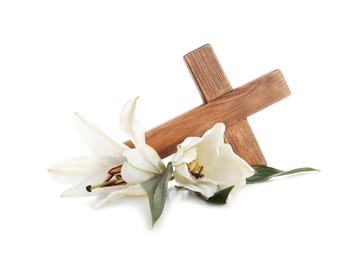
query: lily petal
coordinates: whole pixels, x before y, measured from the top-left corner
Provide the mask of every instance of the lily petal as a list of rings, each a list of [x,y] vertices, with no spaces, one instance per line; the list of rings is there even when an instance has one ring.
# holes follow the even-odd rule
[[[222,144],[224,143],[223,135],[225,130],[225,125],[222,123],[217,123],[216,125],[205,133],[201,141],[198,145],[200,152],[198,155],[197,159],[200,163],[202,165],[208,166],[215,162],[217,158],[219,155],[218,147]]]
[[[142,188],[140,184],[132,186],[129,186],[124,189],[119,190],[112,192],[104,199],[95,204],[95,208],[99,208],[114,200],[115,199],[125,196],[144,196],[147,194],[146,193]]]
[[[125,181],[129,184],[137,184],[145,181],[153,177],[159,173],[156,173],[147,171],[144,169],[138,168],[134,165],[128,163],[124,163],[122,166],[122,170],[121,175],[124,181]]]
[[[196,159],[197,155],[197,147],[195,147],[195,143],[194,145],[184,146],[186,145],[178,145],[178,147],[177,151],[172,158],[172,162],[176,165],[179,165],[185,163],[189,163],[195,159]],[[198,137],[197,140],[199,139]]]
[[[121,156],[122,153],[129,148],[123,144],[119,144],[117,143],[109,137],[100,129],[94,124],[86,119],[79,113],[75,113],[73,118],[74,124],[83,141],[88,148],[92,153],[94,155],[101,158],[102,162],[106,164],[110,168],[115,166],[120,165],[124,162],[124,157]]]
[[[227,144],[224,144],[219,147],[219,156],[216,163],[206,168],[205,172],[206,176],[206,179],[218,185],[246,185],[246,178],[252,176],[255,172],[253,168],[245,161],[234,153],[231,146]]]
[[[173,172],[176,181],[180,184],[182,185],[186,185],[188,183],[194,184],[196,183],[193,179],[191,174],[190,173],[186,164],[182,164],[175,167],[175,169],[174,174]]]
[[[208,198],[212,197],[217,190],[217,185],[216,185],[212,183],[198,183],[194,185],[190,184],[186,184],[185,187],[192,191],[201,193],[201,194],[207,198]]]
[[[208,198],[214,195],[214,194],[217,190],[217,185],[209,180],[205,181],[194,181],[192,177],[188,170],[187,165],[183,164],[176,167],[176,171],[174,171],[174,175],[176,182],[180,185],[185,187],[186,188],[195,192],[199,192],[207,198]]]
[[[48,171],[53,178],[61,183],[75,185],[79,183],[84,179],[105,168],[105,166],[98,161],[95,156],[87,156],[81,157],[71,159],[64,162],[59,163],[50,167]]]
[[[137,148],[131,149],[124,152],[123,155],[127,160],[128,163],[140,169],[157,174],[158,174],[164,171],[166,167],[157,153],[153,148],[147,145],[146,145],[141,148],[142,149]]]
[[[136,119],[135,113],[136,107],[136,103],[139,97],[137,97],[128,101],[124,106],[120,114],[120,127],[125,133],[137,148],[139,148],[145,145],[145,133],[143,125]]]

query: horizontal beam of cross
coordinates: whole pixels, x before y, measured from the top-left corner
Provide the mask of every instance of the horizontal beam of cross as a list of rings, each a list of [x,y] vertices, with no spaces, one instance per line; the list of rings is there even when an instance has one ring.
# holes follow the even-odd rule
[[[205,132],[211,128],[217,123],[222,122],[229,127],[243,120],[257,112],[281,100],[290,95],[290,91],[280,70],[275,70],[259,78],[229,92],[211,101],[181,115],[151,130],[146,133],[146,143],[154,148],[163,159],[176,152],[177,147],[186,137],[193,136],[202,136]],[[132,148],[134,146],[129,140],[125,144]]]

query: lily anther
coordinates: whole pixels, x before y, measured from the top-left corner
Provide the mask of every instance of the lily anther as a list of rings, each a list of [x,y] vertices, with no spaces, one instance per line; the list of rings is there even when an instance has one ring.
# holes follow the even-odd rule
[[[191,175],[195,177],[195,179],[199,179],[204,177],[206,176],[202,173],[204,169],[204,166],[200,166],[197,160],[193,160],[192,162],[188,164],[188,169],[191,174]]]

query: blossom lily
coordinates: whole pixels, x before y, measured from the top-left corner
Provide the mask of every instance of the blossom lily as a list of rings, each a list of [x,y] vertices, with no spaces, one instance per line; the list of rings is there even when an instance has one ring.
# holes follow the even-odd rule
[[[143,196],[147,194],[141,187],[140,183],[152,178],[163,172],[166,167],[159,156],[154,149],[145,143],[145,135],[143,125],[135,118],[135,112],[137,97],[128,101],[123,108],[120,114],[120,127],[134,144],[135,148],[131,149],[122,143],[117,143],[109,137],[95,125],[87,120],[79,113],[74,113],[74,124],[83,141],[93,155],[72,159],[67,161],[50,167],[49,172],[53,177],[61,182],[67,183],[75,185],[62,193],[61,197],[75,197],[93,195],[103,195],[108,196],[96,204],[96,208],[102,206],[114,199],[124,196]]]
[[[179,184],[188,189],[202,194],[206,198],[210,198],[219,190],[232,186],[242,186],[246,184],[246,178],[255,174],[254,169],[240,157],[235,154],[229,144],[225,144],[223,136],[226,126],[222,123],[218,123],[201,137],[187,137],[182,144],[178,145],[178,150],[171,159],[175,167],[174,175],[175,179]]]

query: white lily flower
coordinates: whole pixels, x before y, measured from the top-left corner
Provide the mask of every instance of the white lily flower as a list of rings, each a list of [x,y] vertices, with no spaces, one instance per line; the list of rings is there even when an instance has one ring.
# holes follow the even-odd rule
[[[120,127],[134,144],[136,148],[132,149],[121,143],[117,143],[110,138],[95,125],[87,120],[78,113],[74,113],[74,124],[83,141],[93,155],[72,159],[67,161],[50,167],[49,172],[56,179],[64,183],[75,185],[62,193],[61,197],[75,197],[93,195],[107,195],[107,198],[97,203],[96,207],[102,206],[114,199],[124,196],[142,196],[146,195],[145,191],[141,188],[139,184],[163,172],[166,167],[159,156],[154,149],[145,144],[145,135],[143,126],[139,123],[135,117],[136,102],[138,98],[135,98],[128,101],[123,108],[120,115]]]
[[[218,123],[201,137],[187,137],[182,144],[178,145],[178,150],[171,159],[175,167],[174,175],[175,179],[179,184],[188,189],[200,193],[207,198],[211,197],[219,190],[233,185],[238,186],[242,186],[246,184],[246,179],[256,173],[254,169],[247,163],[233,152],[232,148],[229,144],[225,144],[223,135],[225,130],[225,125],[222,123]]]

